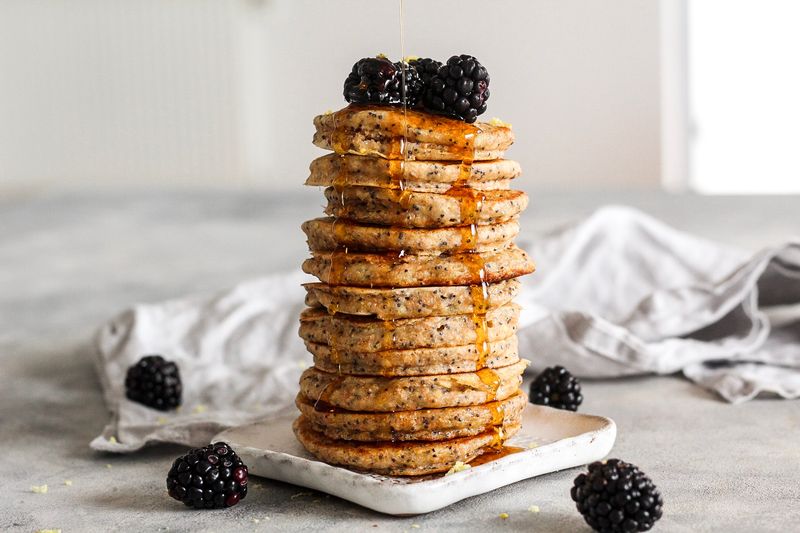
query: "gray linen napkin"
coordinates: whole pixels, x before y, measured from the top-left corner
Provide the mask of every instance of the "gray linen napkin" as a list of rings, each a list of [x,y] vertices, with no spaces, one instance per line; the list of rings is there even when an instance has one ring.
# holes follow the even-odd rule
[[[634,209],[606,206],[581,223],[561,229],[526,247],[538,264],[538,272],[528,278],[519,302],[523,307],[519,333],[521,353],[534,360],[534,368],[560,363],[582,377],[612,377],[650,373],[667,374],[682,371],[685,376],[732,402],[746,401],[765,391],[786,398],[800,398],[800,241],[764,250],[748,258],[746,253],[679,232]]]
[[[763,392],[787,398],[800,398],[800,241],[765,250],[748,258],[746,253],[676,231],[633,209],[607,206],[578,224],[562,228],[529,244],[522,243],[539,265],[536,274],[524,278],[524,289],[518,301],[523,307],[519,332],[521,354],[534,361],[533,369],[560,363],[581,377],[605,377],[682,372],[686,377],[733,403],[748,400]],[[193,297],[153,304],[137,305],[102,327],[97,336],[97,368],[112,417],[104,432],[90,444],[96,450],[132,452],[152,441],[202,445],[224,428],[292,410],[300,372],[312,362],[296,332],[304,293],[300,285],[306,278],[297,272],[248,281],[213,297]],[[184,384],[184,406],[177,412],[162,413],[131,402],[124,398],[123,382],[127,367],[148,353],[159,353],[178,363]]]
[[[170,442],[195,446],[208,443],[213,436],[224,429],[293,410],[300,373],[313,362],[297,333],[305,292],[301,285],[308,278],[300,272],[267,277],[242,283],[231,289],[209,297],[190,297],[152,304],[140,304],[120,314],[100,329],[96,338],[96,364],[105,399],[113,416],[102,434],[91,442],[91,447],[100,451],[133,452],[152,442]],[[163,412],[148,408],[125,398],[124,382],[127,369],[145,354],[160,354],[177,363],[183,383],[183,403],[179,411]]]

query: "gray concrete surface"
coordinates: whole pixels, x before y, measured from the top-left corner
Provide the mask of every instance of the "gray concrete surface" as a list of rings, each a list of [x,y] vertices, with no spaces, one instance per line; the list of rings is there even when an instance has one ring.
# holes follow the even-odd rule
[[[408,518],[386,517],[326,495],[267,480],[256,480],[244,503],[227,511],[194,512],[165,497],[164,479],[172,459],[182,451],[180,447],[161,446],[127,457],[90,452],[88,443],[104,426],[107,417],[88,351],[88,335],[107,317],[132,303],[219,289],[245,278],[297,266],[306,253],[299,222],[320,212],[317,191],[283,199],[243,190],[223,192],[144,192],[93,194],[61,194],[0,199],[0,505],[0,531],[26,531],[53,528],[72,531],[586,531],[568,495],[576,469],[521,482],[428,515]],[[613,455],[636,463],[652,477],[665,495],[665,514],[656,531],[798,531],[800,516],[800,403],[765,398],[733,407],[677,377],[585,382],[585,411],[612,416],[620,428]],[[800,234],[800,197],[728,198],[673,196],[647,191],[563,193],[535,191],[523,225],[528,236],[587,213],[608,201],[638,206],[680,228],[752,249]],[[34,494],[30,486],[48,484],[47,494]],[[528,512],[530,505],[539,505],[540,513]]]

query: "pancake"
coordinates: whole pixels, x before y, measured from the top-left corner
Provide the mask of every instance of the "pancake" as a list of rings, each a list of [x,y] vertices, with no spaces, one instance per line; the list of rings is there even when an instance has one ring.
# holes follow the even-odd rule
[[[475,436],[429,442],[423,441],[413,441],[400,443],[382,442],[367,443],[354,441],[334,440],[314,430],[308,419],[302,415],[293,424],[293,429],[297,438],[307,451],[322,461],[361,471],[393,476],[413,476],[446,472],[457,462],[469,462],[485,452],[498,449],[504,441],[514,435],[519,429],[520,425],[511,425],[500,428],[494,428]]]
[[[516,335],[507,338],[486,343],[485,353],[480,352],[476,343],[466,345],[431,348],[420,348],[371,352],[332,349],[326,344],[306,342],[306,348],[314,357],[314,365],[321,370],[328,372],[356,375],[397,376],[444,374],[476,371],[485,368],[496,368],[515,363],[519,360]]]
[[[511,179],[518,177],[521,173],[520,165],[516,161],[508,160],[480,161],[468,166],[462,166],[460,162],[440,161],[405,161],[350,155],[328,154],[314,160],[310,166],[310,174],[305,184],[311,186],[366,186],[398,189],[402,188],[407,191],[445,193],[455,184],[470,187],[477,190],[500,190],[509,188]]]
[[[372,315],[382,320],[463,314],[473,313],[475,309],[472,296],[472,288],[468,286],[444,286],[393,288],[377,288],[334,286],[321,283],[309,283],[304,285],[307,292],[305,303],[310,307],[324,306],[329,312],[337,312],[354,315]],[[485,285],[485,294],[481,302],[486,309],[492,309],[506,304],[518,294],[521,284],[515,278]]]
[[[333,252],[315,252],[311,258],[305,260],[302,266],[303,271],[317,277],[320,281],[333,285],[344,285],[368,287],[406,287],[444,285],[476,285],[482,282],[492,283],[521,276],[533,272],[536,267],[526,253],[514,244],[497,252],[464,253],[436,256],[380,254]]]
[[[301,312],[299,334],[307,342],[329,345],[340,351],[370,352],[453,346],[460,346],[478,341],[478,333],[484,329],[476,320],[481,320],[481,316],[465,315],[437,316],[383,321],[365,317],[339,314],[332,315],[322,308],[308,308]],[[516,332],[520,308],[515,303],[509,303],[501,307],[488,311],[484,317],[486,337],[489,342],[508,338]]]
[[[522,374],[529,361],[521,360],[511,365],[495,369],[484,369],[478,372],[441,375],[402,377],[368,377],[329,373],[312,367],[304,371],[300,379],[300,393],[315,402],[320,401],[338,408],[352,411],[385,412],[476,405],[507,398],[516,393],[522,381]]]
[[[316,116],[314,120],[315,131],[313,142],[316,146],[336,152],[379,157],[390,159],[403,159],[404,154],[408,160],[440,160],[459,161],[471,158],[477,161],[501,159],[514,140],[513,130],[506,124],[477,123],[471,125],[458,120],[410,109],[405,112],[400,108],[380,106],[367,106],[351,105],[337,112]],[[403,136],[406,142],[403,148]]]
[[[439,228],[474,224],[483,225],[497,224],[514,219],[528,206],[528,197],[524,192],[512,190],[472,191],[463,189],[453,194],[441,194],[414,192],[399,193],[390,189],[374,187],[345,187],[339,190],[329,186],[324,192],[327,202],[324,214],[362,223],[413,228]]]
[[[527,397],[522,391],[518,391],[507,399],[476,406],[427,409],[389,413],[372,413],[345,411],[318,404],[299,394],[295,402],[298,408],[311,424],[312,428],[330,438],[335,439],[366,441],[380,441],[439,440],[476,435],[494,426],[519,425],[522,412],[527,403]]]
[[[429,229],[415,229],[358,224],[344,220],[337,220],[331,217],[313,219],[305,222],[301,226],[307,238],[311,251],[332,251],[341,246],[351,251],[402,250],[410,254],[437,254],[466,250],[483,252],[490,251],[497,251],[499,247],[506,247],[519,232],[519,224],[517,220],[510,220],[501,224]]]

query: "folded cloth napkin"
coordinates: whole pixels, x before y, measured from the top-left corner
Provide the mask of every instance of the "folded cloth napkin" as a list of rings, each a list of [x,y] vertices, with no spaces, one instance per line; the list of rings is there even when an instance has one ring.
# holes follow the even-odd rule
[[[309,279],[300,272],[276,275],[242,283],[231,289],[209,297],[190,297],[152,304],[140,304],[120,314],[100,329],[96,338],[96,364],[106,403],[113,416],[101,435],[91,441],[91,447],[100,451],[133,452],[152,442],[170,442],[194,446],[207,444],[214,435],[227,428],[293,410],[300,373],[313,362],[297,333],[305,292],[301,284]],[[176,411],[161,412],[130,401],[125,397],[124,380],[128,368],[146,354],[161,354],[178,365],[183,385],[183,405]]]
[[[518,300],[523,307],[518,334],[521,353],[534,361],[534,369],[560,363],[581,377],[607,378],[640,374],[668,374],[678,372],[731,402],[745,401],[763,392],[786,398],[800,398],[800,240],[748,256],[745,252],[681,233],[633,209],[606,206],[585,220],[523,245],[537,262],[537,273],[523,279],[524,288]],[[171,442],[200,446],[227,427],[291,411],[300,373],[312,362],[297,334],[298,316],[303,306],[303,275],[297,272],[248,281],[213,297],[195,297],[133,307],[102,327],[97,336],[97,366],[112,420],[90,446],[99,450],[130,453],[150,442]],[[179,411],[162,413],[127,400],[123,394],[126,368],[148,353],[159,353],[179,364],[184,386],[184,405]]]

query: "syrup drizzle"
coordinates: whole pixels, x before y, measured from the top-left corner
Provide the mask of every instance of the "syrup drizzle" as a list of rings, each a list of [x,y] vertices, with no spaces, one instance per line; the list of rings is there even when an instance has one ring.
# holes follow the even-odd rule
[[[502,446],[505,439],[505,433],[502,426],[492,426],[493,433],[492,440],[488,446],[491,450],[499,450]]]
[[[347,132],[337,122],[337,112],[332,115],[333,124],[330,141],[331,148],[339,156],[336,162],[336,173],[333,180],[333,186],[339,196],[342,210],[346,209],[345,188],[347,181],[346,165],[344,158],[350,147]],[[337,285],[341,284],[345,268],[345,256],[348,252],[347,247],[341,245],[339,236],[341,232],[340,218],[336,215],[333,222],[333,232],[336,245],[330,256],[330,262],[327,281],[329,285]]]
[[[494,427],[502,424],[505,418],[505,414],[500,402],[492,402],[487,404],[487,408],[490,414],[491,418],[491,423]]]
[[[404,180],[405,166],[407,156],[405,146],[405,140],[401,139],[402,148],[400,148],[403,159],[390,159],[388,162],[388,172],[390,180],[390,187],[396,194],[395,200],[402,208],[407,210],[410,206],[410,191],[406,188]]]
[[[342,410],[329,403],[318,400],[313,406],[316,411],[320,412],[335,413],[342,412],[345,410]]]
[[[395,338],[395,333],[396,325],[394,320],[385,320],[382,322],[383,328],[383,336],[381,342],[381,346],[382,350],[389,350],[394,348]]]
[[[340,285],[342,282],[346,268],[346,256],[348,253],[348,248],[346,247],[339,246],[331,252],[328,276],[328,284],[333,286]]]
[[[336,365],[340,366],[342,361],[341,354],[339,350],[334,344],[329,345],[330,355],[331,362]]]
[[[330,142],[331,149],[337,154],[342,155],[348,153],[351,147],[351,144],[349,136],[349,132],[338,124],[339,112],[332,113],[332,122],[333,120]]]
[[[481,131],[478,127],[470,125],[464,134],[458,178],[444,194],[458,201],[461,222],[459,251],[472,278],[479,281],[470,287],[470,296],[473,304],[472,317],[475,332],[476,370],[480,370],[486,367],[486,361],[489,351],[486,313],[488,309],[488,285],[486,281],[485,261],[476,250],[478,235],[477,225],[485,200],[485,195],[480,191],[473,189],[470,185],[475,154],[475,139]]]
[[[325,385],[315,403],[314,404],[315,409],[319,404],[327,405],[331,405],[331,397],[336,390],[338,390],[344,380],[348,376],[344,375],[337,375]]]
[[[485,402],[490,402],[494,401],[501,384],[501,379],[497,372],[489,368],[483,368],[476,373],[482,384],[487,396]]]

